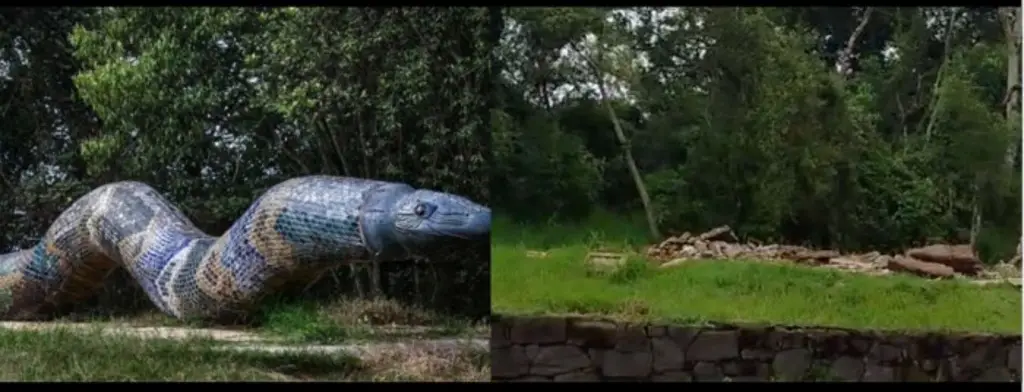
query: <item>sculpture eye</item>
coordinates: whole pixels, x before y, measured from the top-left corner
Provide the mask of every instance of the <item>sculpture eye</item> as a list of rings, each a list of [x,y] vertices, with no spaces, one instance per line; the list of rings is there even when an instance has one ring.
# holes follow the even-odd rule
[[[420,217],[424,217],[427,213],[427,207],[423,204],[422,203],[417,205],[414,209],[414,213],[418,216]]]

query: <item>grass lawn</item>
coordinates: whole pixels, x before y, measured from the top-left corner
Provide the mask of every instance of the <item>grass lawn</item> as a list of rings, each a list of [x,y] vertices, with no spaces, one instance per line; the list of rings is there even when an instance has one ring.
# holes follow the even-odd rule
[[[347,381],[432,381],[469,380],[484,381],[489,378],[489,358],[485,351],[464,351],[446,358],[405,349],[380,352],[364,358],[314,353],[273,353],[217,350],[219,343],[204,339],[178,340],[142,339],[89,331],[58,330],[49,331],[20,331],[0,330],[0,380],[13,381],[301,381],[324,380]]]
[[[489,331],[486,324],[446,316],[418,308],[412,308],[392,300],[384,299],[369,300],[359,299],[349,299],[326,304],[309,302],[301,303],[284,303],[271,307],[263,324],[258,327],[261,331],[297,342],[314,343],[338,343],[354,340],[372,340],[377,341],[438,338],[443,337],[487,337]]]
[[[415,308],[390,299],[353,299],[339,299],[329,303],[309,301],[305,302],[271,302],[264,305],[265,316],[259,325],[231,327],[261,334],[267,337],[292,343],[323,344],[335,344],[356,341],[386,341],[448,337],[489,337],[487,327],[484,323],[440,315],[425,309]],[[113,316],[101,314],[68,316],[56,321],[107,322],[136,326],[215,327],[219,326],[198,322],[187,322],[171,317],[154,309],[134,314]]]
[[[233,351],[217,349],[229,344],[208,339],[192,338],[185,340],[145,339],[100,333],[100,331],[60,328],[53,330],[30,331],[0,329],[0,380],[37,381],[248,381],[267,380],[290,381],[318,380],[353,381],[490,381],[490,359],[487,350],[467,347],[461,350],[432,350],[415,346],[377,346],[358,358],[337,354],[309,353],[271,353],[255,351]],[[489,332],[486,326],[448,317],[386,299],[343,299],[331,303],[285,302],[267,304],[264,320],[260,325],[227,327],[180,321],[154,310],[128,315],[80,314],[53,320],[54,324],[70,321],[143,327],[154,326],[233,329],[254,333],[277,345],[319,344],[367,344],[442,338],[486,338]]]
[[[643,225],[636,220],[601,215],[584,224],[571,226],[525,227],[499,218],[494,223],[492,242],[492,310],[502,314],[595,314],[628,319],[689,323],[706,321],[911,330],[992,332],[1020,334],[1021,329],[1021,295],[1018,289],[1001,286],[982,287],[954,281],[932,281],[910,276],[875,277],[828,270],[751,261],[698,261],[674,269],[658,270],[649,267],[639,255],[630,259],[627,268],[613,274],[588,274],[582,262],[590,249],[634,249],[645,243]],[[528,250],[545,252],[544,257],[529,257]]]
[[[232,351],[217,349],[229,343],[195,338],[186,340],[144,339],[77,330],[19,331],[0,329],[0,380],[43,381],[128,381],[147,380],[170,381],[248,381],[267,380],[290,381],[315,380],[382,381],[489,381],[489,355],[485,350],[467,349],[455,353],[431,351],[426,349],[385,347],[358,358],[338,354],[304,353],[271,353],[252,351]],[[449,318],[421,309],[411,308],[395,301],[350,299],[327,303],[295,302],[270,303],[262,325],[236,328],[255,333],[282,344],[333,344],[402,341],[448,337],[486,337],[487,329],[463,320]],[[80,315],[59,320],[144,326],[203,327],[207,325],[184,322],[154,311],[126,316]]]

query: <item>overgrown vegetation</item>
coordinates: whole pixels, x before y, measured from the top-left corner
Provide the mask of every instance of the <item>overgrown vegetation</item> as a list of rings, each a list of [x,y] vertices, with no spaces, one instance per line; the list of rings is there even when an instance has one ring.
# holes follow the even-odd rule
[[[653,271],[636,255],[624,270],[605,276],[584,269],[587,251],[609,250],[633,253],[668,234],[699,233],[726,224],[744,239],[839,250],[895,253],[926,242],[971,243],[986,263],[1010,259],[1020,239],[1020,8],[834,7],[774,8],[512,8],[506,14],[501,46],[501,103],[494,111],[494,204],[505,219],[496,222],[492,243],[493,309],[503,312],[571,312],[684,320],[745,321],[866,327],[1020,332],[1020,293],[1012,289],[972,287],[956,282],[932,282],[913,277],[876,278],[739,261],[695,264],[671,271]]]
[[[565,314],[598,315],[635,321],[677,322],[685,324],[711,322],[826,326],[873,329],[1019,333],[1021,328],[1021,298],[1019,289],[1011,286],[979,286],[959,281],[933,281],[911,276],[878,277],[798,266],[774,264],[756,260],[698,261],[668,270],[652,269],[640,254],[632,253],[625,266],[609,273],[595,273],[585,268],[585,256],[592,250],[629,243],[636,239],[601,231],[598,218],[584,231],[568,226],[553,226],[546,230],[537,229],[521,236],[505,235],[495,236],[492,252],[492,307],[497,314]],[[494,228],[496,234],[507,233],[505,223]],[[633,225],[635,233],[644,233],[643,224]],[[623,225],[612,222],[606,226],[620,231]]]
[[[510,8],[499,53],[502,60],[501,105],[494,110],[494,190],[494,205],[523,225],[580,222],[598,209],[632,215],[647,208],[656,233],[699,232],[728,223],[739,235],[766,241],[813,245],[829,249],[894,251],[927,241],[974,242],[985,261],[1008,260],[1020,236],[1019,20],[1017,8],[837,7],[773,8],[576,8]]]
[[[92,332],[58,330],[51,331],[0,331],[0,380],[19,381],[323,381],[485,381],[489,379],[489,363],[486,352],[468,350],[454,353],[447,357],[409,349],[382,351],[365,358],[356,358],[338,354],[314,353],[276,353],[228,350],[225,344],[203,339],[175,340],[143,339]]]
[[[372,9],[364,8],[9,8],[0,13],[0,158],[0,252],[31,246],[70,202],[100,184],[121,180],[142,180],[161,191],[207,233],[222,234],[264,189],[285,179],[308,174],[347,175],[401,181],[417,186],[454,192],[488,203],[488,134],[491,55],[498,34],[490,28],[490,10],[483,8]],[[372,287],[368,267],[347,267],[324,276],[319,285],[293,288],[291,297],[335,299],[342,295],[395,298],[441,313],[478,319],[488,314],[488,249],[485,244],[430,263],[394,263],[383,266],[381,288]],[[111,279],[104,293],[75,311],[91,308],[152,309],[150,304],[122,270]]]
[[[80,7],[76,8],[6,8],[0,14],[0,184],[0,253],[32,246],[70,202],[97,186],[114,181],[135,180],[150,184],[171,199],[204,233],[222,234],[265,189],[288,178],[312,174],[348,175],[406,182],[414,186],[454,192],[488,204],[489,109],[492,105],[492,51],[500,31],[490,26],[497,11],[484,8],[180,8]],[[485,243],[428,263],[389,263],[381,266],[379,281],[372,280],[369,265],[346,267],[321,276],[316,284],[304,281],[268,301],[260,325],[246,326],[295,344],[468,335],[489,312],[489,250]],[[191,348],[168,343],[92,342],[88,337],[5,334],[0,379],[31,380],[234,379],[406,379],[446,379],[485,379],[484,354],[475,354],[468,377],[459,370],[435,370],[444,359],[397,353],[365,367],[345,359],[288,360],[220,353],[197,343]],[[117,270],[97,296],[66,310],[63,319],[158,325],[192,325],[155,314],[151,303],[125,271]]]

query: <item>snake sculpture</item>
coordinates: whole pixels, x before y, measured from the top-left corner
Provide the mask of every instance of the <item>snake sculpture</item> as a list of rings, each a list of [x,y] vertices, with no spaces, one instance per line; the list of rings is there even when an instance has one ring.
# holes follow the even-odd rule
[[[319,271],[357,261],[391,261],[424,258],[470,240],[486,238],[490,232],[490,210],[463,197],[446,193],[413,188],[406,184],[365,179],[329,176],[308,176],[288,180],[269,189],[219,238],[202,233],[183,213],[151,187],[143,183],[127,181],[103,185],[77,200],[57,218],[34,248],[0,255],[0,319],[32,319],[95,294],[113,268],[124,267],[136,279],[151,301],[160,311],[180,319],[224,320],[245,317],[261,299],[285,283],[310,276],[309,271]]]

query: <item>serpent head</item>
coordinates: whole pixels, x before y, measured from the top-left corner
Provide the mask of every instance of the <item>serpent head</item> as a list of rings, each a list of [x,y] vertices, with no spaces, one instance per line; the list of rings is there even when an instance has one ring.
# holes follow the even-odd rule
[[[396,203],[395,214],[395,227],[403,237],[414,240],[421,238],[429,241],[433,237],[451,237],[463,239],[473,239],[483,237],[490,233],[491,217],[490,209],[475,203],[466,198],[456,195],[427,190],[417,190],[404,196]]]
[[[462,240],[472,240],[485,238],[490,234],[491,218],[490,209],[460,196],[428,190],[416,190],[403,196],[396,201],[393,211],[394,230],[400,242],[411,254],[418,255],[431,254],[445,244]]]
[[[490,233],[491,216],[490,209],[457,195],[422,189],[418,190],[404,184],[393,183],[375,188],[367,198],[362,210],[360,227],[367,246],[375,260],[431,259],[444,255],[454,249],[459,249],[483,239],[487,239]]]

